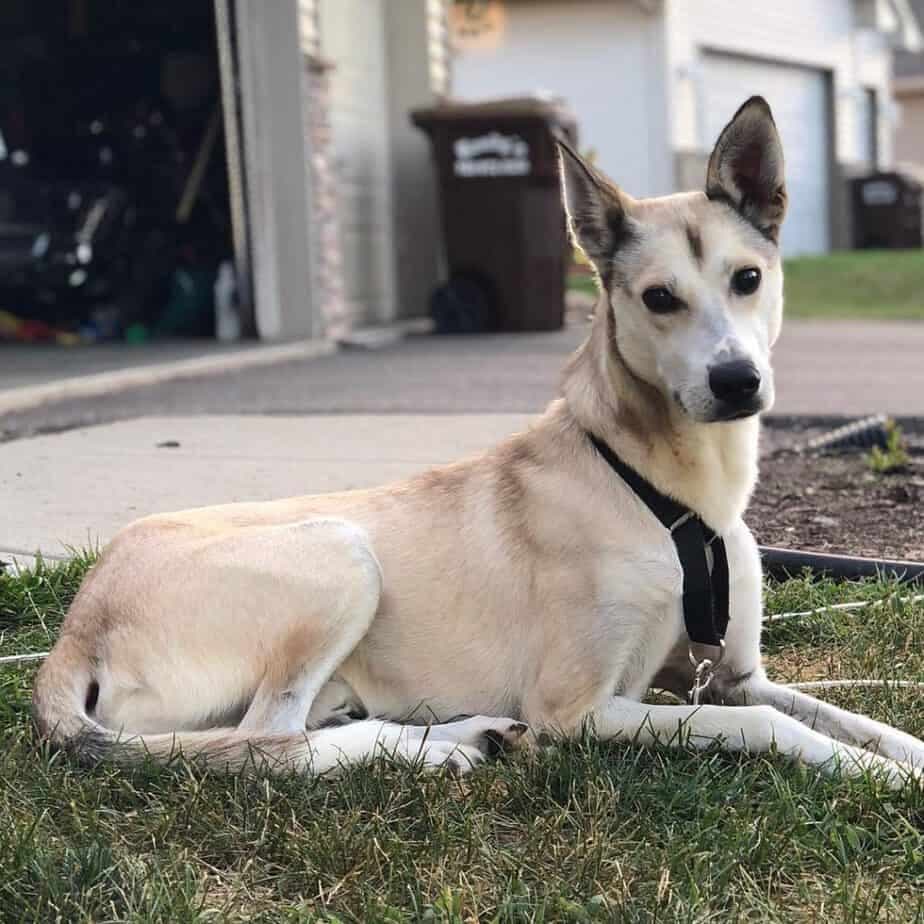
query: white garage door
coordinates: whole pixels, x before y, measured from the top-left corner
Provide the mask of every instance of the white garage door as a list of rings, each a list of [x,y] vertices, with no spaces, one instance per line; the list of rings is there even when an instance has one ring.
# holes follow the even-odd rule
[[[771,106],[784,148],[789,207],[782,231],[782,247],[787,256],[828,252],[830,248],[829,221],[829,155],[827,97],[824,76],[819,72],[803,68],[759,62],[725,55],[708,54],[704,56],[706,126],[710,146],[739,106],[747,97],[757,94],[764,96]]]

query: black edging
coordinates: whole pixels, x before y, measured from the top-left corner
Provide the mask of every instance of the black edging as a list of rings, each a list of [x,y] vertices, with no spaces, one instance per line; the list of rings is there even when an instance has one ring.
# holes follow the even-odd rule
[[[869,558],[760,546],[765,574],[780,580],[801,576],[805,569],[810,569],[816,576],[826,576],[839,580],[852,580],[884,577],[891,578],[903,583],[924,583],[924,562]]]

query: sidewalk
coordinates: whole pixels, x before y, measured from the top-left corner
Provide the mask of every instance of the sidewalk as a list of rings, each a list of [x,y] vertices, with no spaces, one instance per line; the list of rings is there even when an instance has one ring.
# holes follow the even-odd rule
[[[0,520],[0,560],[28,559],[37,549],[49,557],[68,557],[68,548],[90,548],[105,544],[120,527],[146,514],[219,503],[273,499],[289,495],[337,491],[385,483],[482,449],[527,425],[527,415],[379,416],[345,416],[271,417],[149,418],[13,442],[0,447],[0,496],[4,512]]]

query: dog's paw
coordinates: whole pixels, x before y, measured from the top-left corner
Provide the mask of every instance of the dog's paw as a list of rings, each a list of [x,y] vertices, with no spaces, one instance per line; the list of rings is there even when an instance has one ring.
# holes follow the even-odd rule
[[[886,766],[875,768],[874,773],[880,777],[891,790],[906,790],[909,786],[920,787],[924,782],[924,772],[921,768],[900,762],[890,760]]]
[[[513,718],[484,716],[474,716],[466,719],[432,726],[428,729],[428,738],[437,741],[453,741],[476,748],[491,757],[524,747],[527,743],[528,725]]]
[[[897,768],[893,775],[894,779],[893,788],[904,789],[910,786],[920,787],[924,786],[924,767],[916,764],[907,763],[900,761],[895,761]]]
[[[842,776],[855,777],[869,774],[892,790],[902,790],[909,786],[915,785],[920,786],[924,780],[924,772],[921,768],[862,749],[844,748],[834,760],[833,769]]]
[[[427,770],[443,770],[456,775],[465,775],[486,760],[486,752],[477,747],[450,741],[434,741],[408,742],[407,749],[402,756],[411,763],[416,764]]]
[[[475,716],[463,720],[428,726],[402,726],[385,722],[377,732],[376,753],[430,769],[442,768],[462,776],[487,759],[528,745],[528,725],[515,719],[484,716]]]

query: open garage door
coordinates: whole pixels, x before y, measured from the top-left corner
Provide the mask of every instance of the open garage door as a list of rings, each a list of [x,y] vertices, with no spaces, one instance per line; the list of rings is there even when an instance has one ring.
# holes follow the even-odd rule
[[[704,107],[709,148],[743,100],[755,93],[764,96],[771,105],[784,147],[789,198],[789,209],[782,233],[782,247],[787,256],[823,253],[830,249],[830,163],[829,118],[826,80],[822,72],[806,68],[759,61],[734,56],[708,53],[704,57]]]

